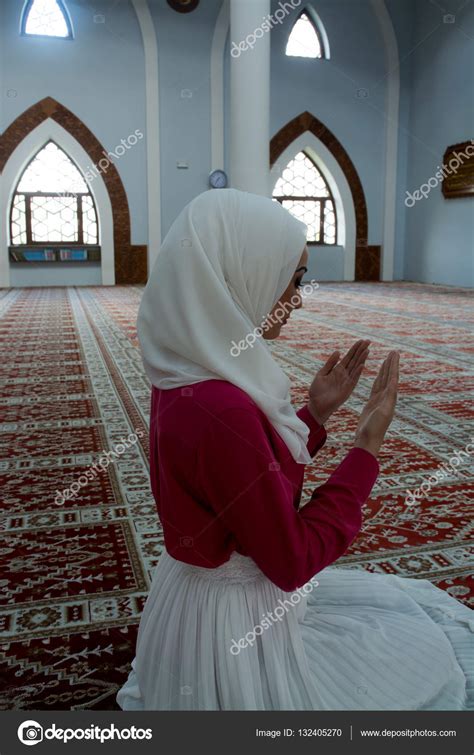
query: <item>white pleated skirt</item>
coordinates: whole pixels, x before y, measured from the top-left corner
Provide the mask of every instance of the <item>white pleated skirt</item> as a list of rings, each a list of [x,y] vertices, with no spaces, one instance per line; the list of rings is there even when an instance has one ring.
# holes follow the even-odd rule
[[[474,710],[474,612],[429,582],[329,566],[296,592],[288,594],[274,585],[250,558],[234,553],[227,563],[215,569],[196,567],[177,561],[164,551],[157,566],[140,623],[135,656],[128,679],[117,694],[118,705],[126,710]]]

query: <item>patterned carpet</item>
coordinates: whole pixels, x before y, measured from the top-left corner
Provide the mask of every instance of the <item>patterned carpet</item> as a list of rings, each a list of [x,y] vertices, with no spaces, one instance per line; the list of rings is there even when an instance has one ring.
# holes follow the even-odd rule
[[[62,289],[58,288],[1,291],[1,342],[2,472],[4,476],[1,516],[2,597],[0,632],[2,667],[0,709],[116,709],[115,693],[126,677],[134,651],[138,621],[164,541],[149,488],[147,428],[149,389],[137,348],[135,322],[141,287]],[[350,447],[358,410],[382,358],[394,347],[402,352],[402,381],[396,420],[380,459],[381,474],[365,511],[364,529],[338,566],[428,579],[464,603],[474,605],[470,532],[474,481],[472,465],[464,461],[414,506],[405,505],[407,489],[413,490],[474,439],[473,387],[474,317],[471,292],[410,284],[333,284],[322,286],[288,324],[281,339],[273,344],[275,356],[291,377],[296,404],[303,404],[305,388],[324,358],[335,348],[344,349],[360,336],[373,339],[370,364],[349,404],[328,424],[328,442],[307,473],[305,495],[320,483]],[[56,506],[54,498],[114,448],[115,458],[82,487],[77,497]],[[134,432],[143,436],[118,455],[120,443]]]

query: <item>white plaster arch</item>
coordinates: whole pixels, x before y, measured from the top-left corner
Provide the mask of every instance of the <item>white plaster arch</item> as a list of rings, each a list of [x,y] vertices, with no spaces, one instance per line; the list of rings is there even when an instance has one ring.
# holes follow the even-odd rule
[[[301,151],[307,152],[321,170],[329,185],[336,205],[337,223],[337,245],[344,247],[344,281],[351,281],[355,280],[356,232],[356,222],[355,209],[351,191],[345,175],[338,162],[329,150],[312,132],[306,131],[298,137],[287,147],[274,164],[270,173],[271,185],[269,195],[271,196],[276,182],[289,162]]]
[[[230,30],[230,0],[224,0],[217,18],[212,41],[210,63],[211,69],[210,73],[211,89],[211,170],[223,169],[225,160],[224,149],[224,58],[226,41]]]
[[[1,214],[0,245],[0,286],[7,288],[10,284],[10,265],[8,253],[10,226],[10,206],[17,183],[21,174],[33,157],[51,139],[68,154],[84,174],[93,164],[88,154],[70,133],[49,117],[31,131],[18,145],[7,161],[0,177],[0,210]],[[88,184],[97,208],[99,231],[99,241],[101,248],[101,263],[102,285],[115,285],[113,219],[111,202],[106,186],[100,173]]]
[[[147,0],[132,0],[142,36],[145,61],[146,126],[147,176],[148,228],[148,276],[161,246],[161,180],[160,157],[159,82],[158,43],[154,23]]]
[[[383,235],[381,267],[381,279],[385,281],[392,281],[394,276],[395,236],[397,188],[398,135],[399,127],[400,75],[400,65],[397,40],[390,15],[384,0],[371,0],[372,6],[380,28],[384,42],[386,67],[387,67],[387,89],[385,127],[385,175],[384,198]]]

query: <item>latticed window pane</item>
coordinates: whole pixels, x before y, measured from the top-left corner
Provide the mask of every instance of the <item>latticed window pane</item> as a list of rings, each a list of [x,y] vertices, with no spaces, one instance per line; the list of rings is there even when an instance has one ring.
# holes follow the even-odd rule
[[[77,202],[77,197],[63,197],[35,196],[31,199],[31,218],[32,242],[68,242],[73,243],[78,241]]]
[[[11,228],[12,244],[27,244],[26,225],[26,214],[25,197],[20,195],[15,195],[13,203],[11,217]]]
[[[54,142],[50,142],[40,150],[24,172],[17,188],[17,192],[28,192],[77,193],[88,192],[88,186],[78,169],[66,154]]]
[[[24,32],[27,34],[52,36],[61,37],[71,37],[70,30],[61,4],[54,0],[33,0],[27,13],[26,19],[24,23]]]
[[[282,205],[291,212],[293,216],[305,223],[308,227],[307,242],[320,242],[320,226],[321,206],[320,202],[307,200],[300,201],[294,200],[283,200]]]
[[[296,217],[306,223],[308,227],[308,242],[336,245],[337,229],[337,221],[333,199],[326,180],[311,159],[302,151],[293,159],[289,162],[275,186],[273,193],[273,198],[279,201]],[[321,230],[321,217],[323,213],[323,234]]]
[[[307,14],[303,13],[296,22],[289,37],[286,49],[286,55],[291,56],[311,58],[322,58],[322,52],[321,45],[313,24]]]
[[[69,157],[53,142],[48,142],[31,161],[20,178],[13,200],[11,215],[11,241],[12,245],[51,243],[88,244],[93,245],[98,244],[98,221],[94,202],[85,179]]]
[[[278,180],[274,190],[274,196],[286,196],[329,197],[330,195],[325,181],[320,172],[304,152],[300,152],[292,159],[284,170],[281,178]]]
[[[336,218],[333,201],[328,201],[325,203],[324,214],[324,242],[327,244],[336,244]]]
[[[98,244],[98,238],[97,217],[91,196],[82,196],[82,210],[84,243],[89,244]]]

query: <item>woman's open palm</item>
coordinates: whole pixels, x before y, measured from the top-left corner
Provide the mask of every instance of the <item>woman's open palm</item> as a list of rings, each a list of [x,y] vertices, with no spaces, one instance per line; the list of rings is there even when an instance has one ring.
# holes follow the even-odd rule
[[[396,404],[399,378],[399,352],[391,352],[382,365],[372,387],[369,399],[360,416],[357,428],[355,445],[370,451],[375,455],[378,453],[386,432],[393,418]]]
[[[349,398],[358,382],[369,352],[368,347],[371,341],[365,340],[358,340],[340,360],[340,352],[336,351],[329,358],[323,367],[317,372],[309,390],[309,405],[313,414],[321,424]]]

